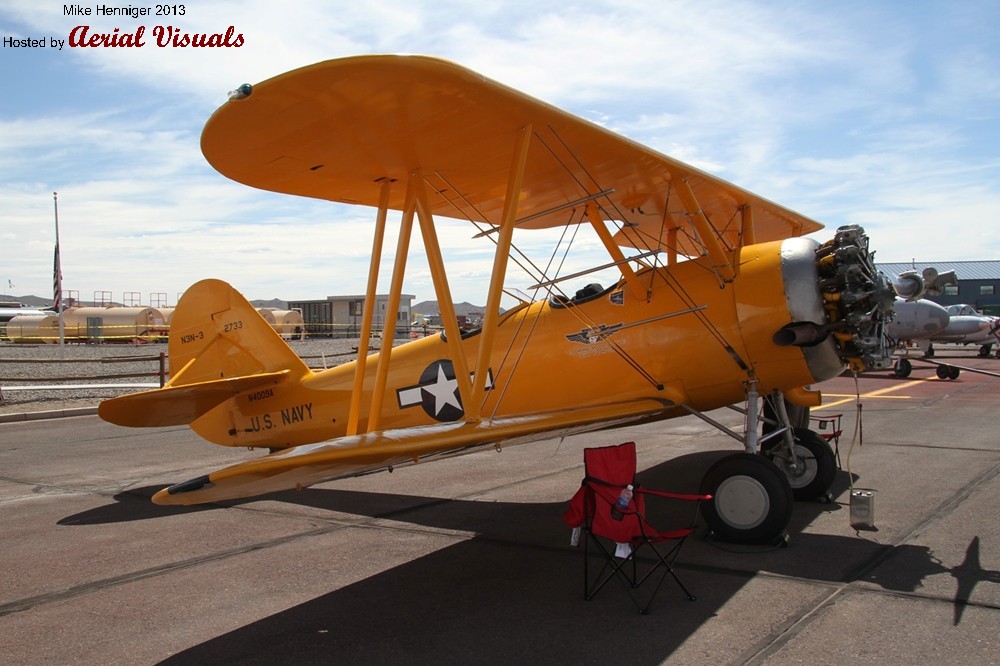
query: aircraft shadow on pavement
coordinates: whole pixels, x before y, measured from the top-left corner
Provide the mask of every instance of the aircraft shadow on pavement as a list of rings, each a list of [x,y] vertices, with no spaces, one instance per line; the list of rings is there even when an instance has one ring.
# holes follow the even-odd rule
[[[484,663],[521,658],[534,661],[660,663],[756,575],[769,574],[836,583],[859,580],[897,591],[916,591],[925,576],[948,571],[923,545],[883,546],[866,539],[804,532],[804,528],[824,512],[841,512],[846,522],[848,513],[840,503],[798,503],[791,522],[788,547],[735,546],[714,541],[703,528],[686,543],[678,561],[677,571],[699,599],[690,603],[669,580],[660,591],[648,617],[638,616],[621,586],[611,584],[589,603],[583,599],[583,554],[569,545],[569,530],[560,518],[567,504],[477,501],[317,488],[268,495],[268,499],[344,513],[471,533],[475,536],[347,586],[324,593],[322,580],[315,581],[318,597],[185,650],[166,663],[214,661],[248,663],[281,661],[357,660],[385,662],[430,655],[437,661]],[[67,517],[58,523],[77,526],[151,519],[183,512],[221,510],[255,500],[232,502],[206,507],[159,507],[148,502],[156,488],[135,489],[115,496],[115,503]],[[640,472],[640,481],[648,487],[683,492],[695,491],[705,469],[728,450],[682,456]],[[850,483],[845,472],[839,472],[832,493],[843,497]],[[672,511],[658,513],[650,508],[654,526],[677,515]],[[566,487],[567,501],[577,488]],[[878,566],[891,559],[894,567]]]

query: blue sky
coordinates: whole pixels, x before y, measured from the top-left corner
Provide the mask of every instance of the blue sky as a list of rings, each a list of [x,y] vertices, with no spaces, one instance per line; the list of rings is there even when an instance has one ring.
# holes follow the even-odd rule
[[[76,25],[90,25],[92,32],[147,30],[147,45],[142,48],[0,48],[0,293],[49,295],[52,280],[53,192],[58,190],[64,285],[88,301],[95,291],[110,291],[117,301],[124,292],[165,293],[171,305],[189,284],[208,276],[228,280],[249,298],[303,299],[364,292],[374,211],[256,191],[229,181],[204,162],[198,143],[203,124],[231,90],[319,60],[369,53],[419,53],[448,58],[825,223],[824,238],[841,224],[864,224],[880,261],[1000,259],[1000,39],[1000,1],[770,2],[709,1],[463,2],[455,0],[230,2],[195,0],[184,3],[185,16],[125,18],[63,16],[63,1],[5,0],[0,11],[0,32],[5,37],[65,40]],[[493,245],[471,239],[467,223],[439,221],[455,299],[483,303]],[[230,25],[246,37],[243,47],[227,49],[158,48],[150,44],[152,26],[166,24],[194,33],[224,32]],[[415,259],[403,289],[420,300],[434,298],[428,271]],[[603,262],[592,239],[583,238],[564,272]],[[514,237],[544,264],[553,240],[528,232]],[[508,285],[524,289],[532,280],[511,270]],[[82,5],[152,6],[143,2]],[[388,289],[388,269],[384,270],[379,290]],[[392,242],[387,242],[385,265],[391,264]]]

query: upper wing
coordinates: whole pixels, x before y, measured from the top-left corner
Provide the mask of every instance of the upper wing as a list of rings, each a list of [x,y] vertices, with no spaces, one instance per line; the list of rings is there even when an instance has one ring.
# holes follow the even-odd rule
[[[533,131],[518,211],[521,227],[542,228],[564,224],[570,219],[567,205],[610,190],[598,199],[603,217],[624,222],[646,242],[618,237],[621,245],[657,246],[670,228],[687,228],[687,213],[671,190],[683,179],[689,184],[700,206],[720,235],[734,235],[740,226],[739,212],[750,205],[757,243],[817,231],[822,225],[719,179],[450,62],[419,56],[361,56],[312,64],[254,85],[248,98],[227,101],[209,120],[202,135],[202,149],[209,162],[225,176],[260,189],[377,207],[383,179],[405,180],[417,170],[431,186],[433,214],[499,224],[515,142],[519,129],[530,125]],[[680,233],[675,247],[687,255],[698,251],[697,242]],[[404,187],[392,191],[388,207],[399,210],[404,208]]]
[[[426,456],[465,452],[487,444],[514,444],[620,425],[660,414],[675,404],[669,400],[645,399],[598,406],[492,419],[476,423],[462,421],[450,423],[368,433],[335,439],[324,443],[297,446],[259,459],[243,462],[161,490],[152,498],[155,503],[185,505],[246,497],[306,486],[330,480],[414,462]]]

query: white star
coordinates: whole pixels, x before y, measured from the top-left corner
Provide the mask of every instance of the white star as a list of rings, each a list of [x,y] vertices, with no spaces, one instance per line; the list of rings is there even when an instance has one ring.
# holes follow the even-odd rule
[[[437,378],[434,383],[423,386],[422,389],[434,397],[435,401],[435,416],[440,415],[444,406],[451,404],[457,409],[463,410],[456,394],[457,384],[457,379],[449,379],[444,375],[443,366],[439,365]]]

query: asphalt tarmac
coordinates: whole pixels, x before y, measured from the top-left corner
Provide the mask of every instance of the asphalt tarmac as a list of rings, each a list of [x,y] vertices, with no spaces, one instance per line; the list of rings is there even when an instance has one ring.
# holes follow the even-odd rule
[[[590,602],[583,599],[583,556],[560,517],[583,476],[583,447],[636,441],[642,482],[653,489],[695,490],[706,466],[739,444],[694,417],[483,452],[256,499],[195,508],[157,507],[148,500],[155,490],[259,453],[212,446],[184,428],[132,430],[106,424],[93,415],[0,423],[0,664],[304,663],[595,664],[1000,664],[1000,440],[996,415],[1000,399],[1000,377],[963,372],[956,380],[937,380],[932,366],[919,363],[907,380],[882,374],[823,383],[825,405],[813,415],[843,413],[840,462],[831,503],[797,503],[786,546],[737,546],[716,541],[703,527],[684,545],[676,570],[698,599],[689,602],[671,582],[661,590],[648,616],[638,616],[621,586],[609,586]],[[856,487],[874,490],[874,528],[850,527],[850,478]],[[971,350],[939,352],[938,361],[1000,373],[1000,360],[976,358]],[[862,406],[862,444],[850,446],[857,419],[856,389]],[[728,409],[711,416],[736,427],[743,417]]]

